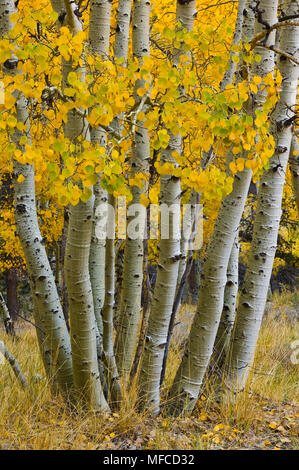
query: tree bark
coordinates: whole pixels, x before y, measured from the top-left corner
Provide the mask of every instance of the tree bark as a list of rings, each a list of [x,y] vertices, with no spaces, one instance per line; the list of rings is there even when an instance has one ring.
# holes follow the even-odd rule
[[[3,341],[0,341],[0,352],[8,362],[10,365],[12,369],[14,374],[19,381],[22,387],[24,388],[28,388],[28,383],[24,375],[23,374],[21,369],[17,361],[13,355],[13,354],[9,352],[5,345]]]
[[[225,287],[223,308],[215,342],[213,355],[211,361],[212,370],[216,370],[216,373],[220,368],[221,370],[226,358],[234,325],[238,290],[238,277],[239,255],[239,235],[237,232],[233,245],[229,260],[227,271],[227,279]]]
[[[71,330],[71,339],[73,363],[74,382],[78,398],[86,406],[96,409],[107,409],[107,405],[102,391],[97,360],[96,336],[92,292],[89,275],[89,255],[92,225],[93,201],[91,198],[87,203],[79,202],[78,205],[70,207],[70,218],[69,223],[65,259],[65,273],[69,299],[69,314]]]
[[[52,271],[49,263],[38,223],[36,208],[34,172],[33,164],[22,164],[14,159],[14,181],[15,215],[16,226],[25,257],[34,303],[38,310],[38,316],[46,335],[53,366],[61,392],[67,397],[72,392],[73,380],[70,342],[61,307]],[[26,134],[29,144],[31,140],[26,98],[16,90],[15,94],[16,98],[16,117],[18,121],[26,124]],[[14,3],[8,0],[0,2],[0,35],[6,34],[12,27],[9,17],[15,10]],[[23,151],[23,147],[18,144],[22,135],[17,128],[12,136],[13,142]],[[21,174],[26,179],[22,182],[18,182],[18,178]],[[7,65],[11,67],[15,64],[15,73],[18,73],[16,69],[17,61]],[[9,74],[13,73],[10,67]],[[4,72],[8,72],[4,66]]]
[[[7,301],[7,305],[12,321],[12,322],[16,322],[18,318],[19,309],[18,294],[18,277],[16,267],[12,267],[6,271],[6,285]]]
[[[138,383],[140,403],[140,407],[149,409],[154,414],[158,414],[160,410],[160,380],[164,354],[176,290],[179,266],[179,262],[181,258],[180,239],[181,212],[180,208],[181,188],[180,179],[172,175],[161,175],[160,192],[160,204],[165,206],[169,211],[169,217],[168,226],[169,232],[167,237],[163,238],[163,217],[162,217],[157,278],[153,295],[148,327]],[[186,2],[182,0],[177,0],[176,20],[181,22],[183,29],[192,30],[195,12],[195,1]],[[172,155],[174,151],[181,153],[182,149],[182,140],[180,135],[171,134],[168,147],[161,152],[161,164],[170,163],[176,165],[175,159]],[[186,54],[182,48],[174,49],[174,63],[179,64],[180,56]]]
[[[125,245],[123,278],[121,291],[120,322],[118,326],[115,344],[116,359],[119,371],[126,379],[130,371],[136,344],[141,308],[141,299],[143,275],[143,243],[146,225],[146,208],[141,206],[144,210],[140,213],[140,195],[146,190],[145,186],[141,189],[136,186],[132,187],[132,200],[128,206],[127,229],[133,233],[128,233]],[[149,35],[150,3],[146,0],[134,0],[133,5],[133,15],[132,19],[133,25],[132,39],[133,43],[133,55],[138,59],[141,66],[144,57],[149,55]],[[137,129],[134,136],[130,169],[130,177],[134,178],[136,174],[148,172],[148,164],[150,157],[150,145],[148,131],[138,119],[135,125]],[[135,85],[135,101],[137,106],[142,105],[142,100],[136,93],[137,89],[144,85],[144,80],[138,80]],[[137,210],[139,214],[139,222],[136,235],[131,227]]]
[[[102,312],[103,320],[103,359],[109,391],[109,402],[114,408],[119,406],[121,399],[121,391],[118,372],[114,354],[113,339],[113,310],[114,302],[115,280],[115,272],[114,268],[115,264],[115,251],[114,247],[115,233],[115,216],[116,202],[113,195],[109,194],[108,199],[108,223],[111,228],[110,235],[106,243],[106,255],[105,278],[105,299]]]
[[[13,337],[15,334],[14,329],[14,325],[12,320],[10,316],[10,313],[7,306],[3,296],[1,292],[0,293],[0,309],[2,312],[4,324],[5,329],[7,334],[11,334]]]
[[[98,181],[94,187],[94,207],[92,233],[89,264],[90,277],[92,289],[94,306],[94,312],[98,334],[98,350],[101,355],[102,352],[103,330],[102,313],[105,297],[105,273],[106,239],[98,239],[96,228],[102,212],[107,209],[108,193],[101,186],[100,175]],[[100,1],[92,1],[90,9],[89,43],[91,52],[101,57],[106,60],[109,54],[110,37],[111,3],[109,0],[102,0]],[[99,127],[90,127],[90,134],[91,142],[95,145],[106,147],[106,132]]]
[[[85,407],[97,410],[107,410],[108,408],[102,389],[99,372],[96,339],[96,326],[92,291],[89,273],[89,262],[92,228],[92,222],[94,199],[90,198],[86,203],[80,202],[75,206],[70,206],[65,256],[65,277],[68,294],[70,329],[73,364],[74,383],[77,400]],[[87,126],[87,122],[72,109],[68,114],[68,119],[64,127],[64,134],[71,142],[75,142]],[[65,0],[64,5],[66,13],[66,23],[72,33],[75,34],[82,30],[82,25],[74,12],[76,5],[69,1]],[[67,85],[68,74],[74,69],[72,59],[67,61],[62,59],[63,87]],[[85,70],[84,65],[80,68],[81,80],[84,80]],[[86,139],[90,134],[86,132]]]
[[[293,135],[291,144],[290,157],[290,168],[292,176],[292,181],[294,192],[296,203],[298,215],[298,219],[299,217],[299,142],[298,137],[297,135]]]
[[[276,142],[275,154],[271,157],[269,170],[265,171],[261,179],[257,202],[256,217],[249,259],[244,282],[240,297],[235,326],[231,344],[230,385],[237,391],[244,387],[254,358],[255,349],[267,297],[268,290],[276,249],[278,232],[281,214],[281,205],[285,176],[292,136],[292,118],[294,114],[292,110],[295,104],[296,99],[299,71],[299,66],[284,56],[279,56],[278,65],[282,78],[282,89],[280,93],[280,98],[271,117],[271,130]],[[281,32],[280,49],[298,60],[299,27],[293,26],[284,26]],[[287,0],[283,2],[282,8],[286,15],[299,15],[299,5],[297,0]]]
[[[242,172],[238,172],[235,176],[232,192],[223,199],[216,221],[212,237],[208,247],[202,273],[198,305],[182,360],[169,395],[170,402],[169,412],[176,415],[191,412],[196,403],[205,374],[211,357],[223,306],[227,268],[233,244],[239,225],[245,204],[251,179],[252,171],[246,168]],[[272,51],[266,49],[261,51],[263,68],[258,63],[255,67],[254,73],[263,76],[274,69],[274,59]],[[277,19],[277,1],[264,0],[259,7],[264,10],[263,17],[271,26]],[[250,98],[246,104],[246,111],[252,113],[256,107],[260,106],[265,98],[265,92],[260,91],[257,101],[252,105]],[[250,16],[245,16],[244,23],[248,21],[252,24]],[[256,21],[257,29],[264,27]],[[269,40],[273,38],[272,32]],[[229,153],[227,159],[231,158]]]

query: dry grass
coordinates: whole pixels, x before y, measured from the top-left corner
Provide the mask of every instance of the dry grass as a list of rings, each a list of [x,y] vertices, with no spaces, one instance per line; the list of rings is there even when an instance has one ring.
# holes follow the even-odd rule
[[[134,386],[125,397],[121,411],[112,415],[102,416],[69,411],[59,397],[52,397],[45,379],[36,377],[36,373],[43,376],[43,369],[38,352],[34,330],[26,326],[20,329],[18,341],[13,342],[0,331],[0,339],[5,339],[7,346],[16,356],[26,377],[30,382],[30,390],[22,391],[8,365],[0,365],[0,449],[196,449],[298,449],[299,421],[298,403],[299,393],[299,366],[292,364],[290,357],[292,352],[291,343],[299,338],[299,323],[294,314],[298,308],[298,293],[276,295],[264,318],[255,360],[248,387],[235,400],[227,390],[220,399],[216,394],[215,380],[212,376],[206,383],[205,390],[193,415],[189,418],[173,419],[163,416],[152,418],[137,413],[134,406],[136,393]],[[162,393],[164,397],[177,367],[182,349],[180,345],[185,338],[194,309],[185,305],[180,312],[180,323],[177,327],[170,355],[170,365]]]

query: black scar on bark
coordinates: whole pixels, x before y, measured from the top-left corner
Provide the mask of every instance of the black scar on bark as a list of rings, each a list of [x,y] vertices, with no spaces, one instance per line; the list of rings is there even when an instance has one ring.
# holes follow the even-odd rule
[[[16,206],[16,210],[17,214],[21,215],[22,214],[26,213],[26,208],[25,204],[17,204]]]

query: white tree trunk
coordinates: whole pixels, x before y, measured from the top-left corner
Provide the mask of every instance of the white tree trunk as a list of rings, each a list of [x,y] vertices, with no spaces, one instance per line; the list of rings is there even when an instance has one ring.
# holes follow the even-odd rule
[[[232,192],[223,199],[216,221],[213,234],[207,250],[206,257],[201,278],[198,306],[180,366],[177,372],[170,394],[170,413],[177,414],[184,412],[189,413],[195,406],[205,373],[211,357],[221,315],[223,307],[227,268],[233,244],[239,225],[247,197],[252,171],[246,168],[243,172],[236,173]],[[263,76],[274,69],[274,57],[272,51],[264,49],[259,52],[262,58],[263,69],[257,63],[254,73]],[[277,1],[263,0],[260,4],[260,8],[264,10],[263,18],[271,25],[277,22]],[[254,108],[262,104],[265,94],[260,90],[257,101],[252,105],[249,100],[247,104],[247,112],[253,112]],[[264,26],[256,22],[256,31]],[[244,23],[248,19],[252,25],[250,16],[245,16]],[[273,39],[274,34],[270,34],[269,41]]]
[[[285,176],[292,136],[292,123],[293,111],[296,99],[299,71],[299,66],[284,56],[279,56],[278,61],[279,70],[283,78],[280,98],[271,117],[271,130],[276,142],[275,154],[270,158],[270,168],[262,176],[259,189],[253,237],[243,288],[241,292],[231,347],[230,384],[236,391],[244,387],[254,357],[255,349],[266,301],[267,295],[276,249],[278,232],[281,214],[281,205]],[[286,26],[281,29],[280,50],[289,54],[298,61],[299,27],[293,26]],[[299,4],[297,0],[285,0],[282,7],[286,15],[299,15]]]
[[[181,252],[181,258],[179,264],[177,283],[176,290],[176,294],[177,294],[182,278],[186,268],[187,262],[188,249],[190,244],[190,237],[191,237],[194,220],[195,212],[195,206],[197,199],[197,193],[192,189],[188,202],[189,207],[187,210],[184,217],[184,223],[181,232],[180,248]],[[177,308],[179,308],[179,304]]]
[[[9,352],[5,345],[3,341],[0,341],[0,352],[8,362],[12,368],[13,372],[16,377],[20,382],[23,388],[28,388],[28,383],[22,372],[22,371],[17,361],[13,355],[13,354]]]
[[[154,414],[159,414],[160,396],[160,380],[165,347],[166,346],[170,320],[176,291],[179,263],[181,257],[180,242],[180,228],[181,220],[180,204],[181,190],[180,179],[172,175],[161,175],[160,192],[160,205],[164,204],[168,209],[174,208],[169,217],[169,237],[163,238],[163,229],[161,225],[161,237],[159,247],[158,273],[154,291],[149,319],[148,329],[146,335],[144,351],[141,364],[138,384],[141,407],[147,408]],[[177,0],[177,7],[176,20],[181,22],[186,29],[192,30],[195,11],[195,1],[186,2],[182,0]],[[170,135],[168,147],[161,152],[161,164],[170,163],[176,165],[176,161],[172,155],[174,151],[181,153],[181,136]],[[179,64],[180,56],[184,54],[183,49],[174,49],[174,62]]]
[[[217,369],[221,368],[225,361],[230,343],[230,340],[234,324],[238,290],[238,277],[239,255],[239,233],[237,232],[233,245],[230,256],[227,271],[227,279],[224,292],[224,300],[222,313],[215,342],[213,355],[211,361],[211,367]]]
[[[111,1],[107,0],[91,0],[90,10],[89,27],[89,39],[91,48],[94,52],[103,56],[108,56],[109,52],[110,36],[110,29],[111,7]]]
[[[299,142],[298,137],[297,135],[293,135],[291,144],[290,157],[290,168],[292,176],[292,181],[297,208],[298,216],[299,218]]]
[[[13,324],[10,314],[3,296],[1,292],[0,293],[0,311],[2,311],[3,320],[5,329],[8,334],[14,334]]]
[[[118,4],[117,13],[117,21],[115,39],[114,54],[116,58],[123,58],[126,63],[127,58],[129,39],[130,20],[131,16],[131,10],[132,0],[119,0]]]
[[[69,314],[71,333],[71,341],[73,364],[74,382],[77,399],[87,408],[107,410],[108,406],[104,397],[100,379],[97,356],[96,335],[96,326],[92,291],[89,273],[89,260],[92,229],[92,221],[94,201],[92,197],[87,203],[80,202],[75,206],[71,206],[69,210],[69,219],[65,257],[65,274],[69,305]],[[89,139],[89,133],[84,131],[87,122],[73,110],[68,113],[68,120],[64,127],[65,135],[73,143],[83,132]],[[68,0],[65,0],[66,23],[74,35],[82,29],[82,25],[74,13],[76,5]],[[62,60],[63,86],[66,86],[67,76],[73,69],[72,59],[68,61]],[[83,65],[80,70],[82,81],[84,78],[85,70]]]
[[[101,385],[97,360],[96,337],[92,292],[89,275],[89,253],[92,229],[93,199],[90,199],[87,203],[79,202],[78,205],[70,207],[70,216],[68,229],[65,259],[65,274],[68,293],[69,305],[69,314],[71,330],[71,337],[73,364],[74,381],[79,401],[82,399],[85,406],[90,406],[94,409],[100,408],[107,409],[107,405],[103,396]]]
[[[117,330],[115,345],[116,358],[118,367],[120,373],[127,377],[130,371],[137,339],[138,327],[140,318],[142,285],[143,281],[143,244],[146,222],[146,208],[139,218],[140,224],[138,233],[135,237],[128,233],[126,241],[124,255],[124,263],[123,278],[121,290],[120,323]],[[150,2],[146,0],[135,0],[133,3],[133,14],[132,18],[133,28],[132,36],[133,46],[133,54],[142,65],[143,57],[149,56],[149,32]],[[136,122],[137,129],[135,133],[132,150],[132,157],[130,161],[130,177],[132,178],[139,173],[146,173],[148,170],[148,164],[150,157],[150,145],[148,132],[141,121]],[[135,186],[131,189],[133,198],[128,207],[127,227],[130,228],[130,222],[134,220],[135,214],[134,205],[140,203],[140,195],[146,190],[145,186],[141,189]],[[135,86],[135,102],[138,107],[141,103],[141,98],[136,94],[137,89],[144,85],[144,80],[138,80]]]
[[[46,333],[46,340],[49,347],[49,353],[61,392],[67,397],[72,392],[73,380],[71,351],[69,337],[64,318],[52,271],[49,263],[38,223],[35,195],[34,166],[29,164],[22,164],[14,160],[14,181],[15,217],[17,230],[25,257],[34,303],[38,310],[38,317],[40,321],[40,325]],[[12,26],[9,17],[14,11],[14,3],[8,0],[0,1],[0,34],[2,35],[8,32]],[[16,116],[18,121],[27,124],[26,134],[29,144],[31,140],[26,98],[16,90]],[[15,130],[12,139],[22,152],[19,142],[22,135],[19,130]],[[26,179],[22,182],[18,182],[18,178],[21,174]],[[16,68],[17,61],[9,65]],[[10,67],[9,74],[13,73]]]
[[[241,42],[242,32],[244,36],[243,24],[244,12],[246,4],[246,0],[239,0],[238,5],[237,17],[235,27],[234,35],[232,45],[237,45]],[[231,56],[230,58],[229,65],[220,85],[220,88],[223,90],[230,84],[232,83],[236,69],[236,64],[233,60],[233,58],[236,54],[235,52],[231,52]],[[254,17],[251,8],[249,13]],[[246,9],[246,14],[248,14],[247,11]]]
[[[96,227],[101,215],[99,208],[104,208],[106,206],[108,198],[107,191],[101,188],[100,175],[98,181],[94,187],[94,197],[95,195],[92,233],[89,264],[90,277],[93,295],[94,311],[98,333],[98,349],[100,354],[102,347],[103,326],[102,319],[102,310],[105,298],[105,262],[106,240],[97,238]],[[90,8],[89,38],[90,51],[106,60],[109,54],[110,36],[111,6],[111,2],[107,0],[96,1],[92,0]],[[90,133],[91,142],[95,145],[106,147],[106,133],[99,127],[91,127]]]
[[[116,202],[113,195],[109,194],[108,199],[109,206],[112,210],[108,210],[108,225],[111,227],[110,236],[107,240],[106,245],[105,287],[105,299],[102,311],[103,323],[103,359],[109,391],[109,401],[112,407],[118,407],[121,400],[121,392],[117,368],[114,354],[113,339],[113,314],[115,285],[115,250],[114,246],[115,236],[115,216]]]
[[[215,341],[214,352],[211,361],[212,368],[218,368],[222,366],[226,356],[234,323],[238,288],[238,265],[239,243],[239,232],[238,230],[233,245],[228,264],[227,273],[227,281],[225,287],[223,309]],[[238,5],[238,9],[234,35],[232,45],[239,44],[241,39],[243,43],[252,39],[254,33],[255,15],[253,9],[256,5],[255,0],[249,0],[245,1],[241,0]],[[220,89],[223,90],[232,83],[236,69],[236,65],[233,59],[235,52],[231,52],[229,66],[220,85]]]

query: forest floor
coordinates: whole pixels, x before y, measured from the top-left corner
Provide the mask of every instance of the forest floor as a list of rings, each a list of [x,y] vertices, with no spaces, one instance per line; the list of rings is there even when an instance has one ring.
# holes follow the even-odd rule
[[[17,358],[30,385],[29,389],[24,391],[16,381],[8,365],[0,363],[0,449],[114,449],[134,450],[147,449],[158,450],[181,449],[187,450],[216,449],[299,449],[299,363],[299,343],[295,344],[299,339],[299,292],[275,294],[267,306],[260,335],[255,359],[247,389],[235,397],[224,386],[220,399],[216,392],[217,377],[212,376],[207,379],[204,391],[192,416],[178,419],[161,416],[157,418],[148,417],[135,411],[136,390],[134,384],[125,398],[121,410],[111,415],[102,416],[69,411],[59,397],[51,397],[38,352],[34,329],[29,324],[21,325],[17,331],[18,341],[11,341],[1,329],[0,337]],[[169,366],[162,394],[165,398],[179,362],[182,348],[195,308],[187,305],[181,308],[180,316],[169,358]]]

